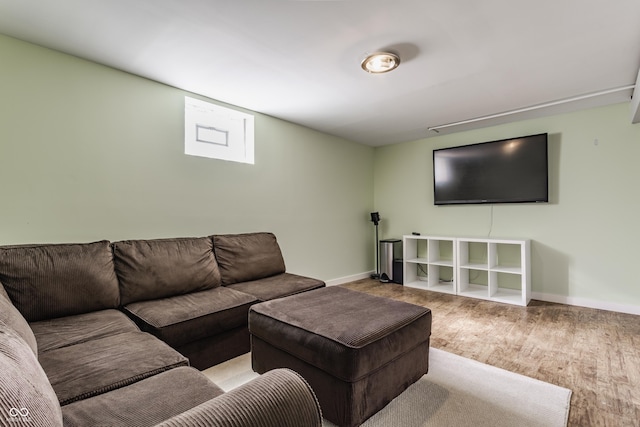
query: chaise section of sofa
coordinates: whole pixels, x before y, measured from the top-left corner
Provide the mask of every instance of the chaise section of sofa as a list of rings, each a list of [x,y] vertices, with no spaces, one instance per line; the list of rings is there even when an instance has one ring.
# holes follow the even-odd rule
[[[274,370],[226,394],[200,372],[191,367],[181,367],[169,370],[108,392],[74,402],[61,407],[56,394],[38,360],[36,351],[28,341],[35,341],[26,322],[12,304],[0,283],[0,426],[78,427],[95,426],[124,427],[151,427],[156,425],[186,427],[200,427],[204,425],[214,425],[234,427],[275,427],[298,426],[321,427],[320,408],[312,390],[300,376],[288,370]]]
[[[256,298],[248,294],[222,287],[220,274],[210,237],[188,238],[122,241],[113,243],[115,267],[120,286],[121,302],[124,310],[143,331],[151,333],[188,357],[192,366],[203,369],[249,351],[248,320],[248,311],[251,305],[257,302]]]
[[[108,426],[113,427],[196,427],[213,426],[236,427],[322,427],[322,415],[315,394],[306,381],[299,374],[287,369],[278,369],[270,371],[246,384],[225,393],[199,372],[192,368],[177,368],[123,389],[62,407],[64,427]]]
[[[133,426],[146,425],[150,426],[160,423],[225,393],[196,369],[188,367],[179,367],[145,379],[125,387],[119,388],[113,391],[71,403],[62,407],[62,413],[65,427],[105,426]]]
[[[241,234],[213,235],[214,252],[220,268],[221,278],[222,283],[225,287],[249,294],[261,301],[265,301],[283,297],[324,287],[325,283],[319,280],[286,272],[285,263],[275,235],[267,232]]]
[[[176,367],[189,365],[188,359],[178,352],[149,334],[141,332],[128,332],[39,353],[39,360],[49,379],[62,405],[66,404],[114,390]]]

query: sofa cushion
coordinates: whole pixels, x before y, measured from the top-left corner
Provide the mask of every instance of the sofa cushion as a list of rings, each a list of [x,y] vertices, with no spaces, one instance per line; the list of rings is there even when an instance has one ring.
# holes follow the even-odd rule
[[[57,244],[10,246],[0,247],[0,279],[12,301],[28,322],[30,322],[112,308],[117,308],[119,304],[118,282],[114,271],[112,253],[108,240],[85,244]]]
[[[162,298],[210,289],[221,285],[220,272],[215,258],[212,251],[212,238],[204,237],[202,238],[181,238],[146,240],[134,240],[115,242],[113,247],[116,272],[120,283],[121,303],[125,305],[134,302]]]
[[[19,335],[29,346],[35,355],[37,356],[38,347],[36,338],[32,330],[27,322],[10,300],[1,283],[0,284],[0,321]]]
[[[280,274],[285,272],[285,264],[278,244],[275,235],[271,233],[259,232],[261,233],[252,233],[228,235],[219,235],[213,236],[215,254],[219,264],[222,278],[222,283],[226,285],[259,279]]]
[[[223,394],[222,390],[196,369],[188,367],[178,367],[113,391],[66,405],[62,409],[65,427],[108,426],[131,426],[142,427],[155,425],[211,399]]]
[[[63,425],[61,409],[56,396],[49,382],[34,353],[27,343],[5,323],[0,320],[0,385],[0,425],[33,426],[51,427]]]
[[[95,339],[127,332],[139,332],[139,328],[121,311],[111,309],[36,322],[30,324],[38,344],[38,351],[43,352],[76,344]]]
[[[219,287],[210,290],[157,300],[132,303],[125,306],[124,310],[129,313],[143,331],[152,333],[173,347],[175,347],[247,325],[249,307],[258,301],[253,297],[247,294],[223,287]]]
[[[178,366],[188,366],[188,360],[182,355],[151,335],[143,332],[127,332],[48,351],[40,354],[40,362],[49,379],[61,405],[101,394],[130,384]]]
[[[320,280],[288,273],[278,274],[278,275],[256,280],[238,283],[228,286],[228,288],[243,292],[254,296],[261,301],[266,301],[316,289],[324,287],[325,283]]]

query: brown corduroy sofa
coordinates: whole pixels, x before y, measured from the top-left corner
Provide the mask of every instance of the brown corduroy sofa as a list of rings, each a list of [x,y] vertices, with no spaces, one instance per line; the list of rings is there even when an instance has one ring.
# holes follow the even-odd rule
[[[302,379],[290,371],[275,372],[267,378],[260,377],[238,390],[225,394],[197,370],[216,364],[250,350],[247,323],[248,308],[255,303],[325,286],[321,281],[287,273],[275,236],[269,232],[207,237],[71,244],[0,246],[0,376],[2,382],[0,425],[63,425],[105,425],[150,426],[165,422],[169,425],[188,425],[195,420],[215,425],[319,425],[319,409],[313,393]],[[300,415],[297,403],[308,409]],[[278,397],[296,405],[276,401]]]

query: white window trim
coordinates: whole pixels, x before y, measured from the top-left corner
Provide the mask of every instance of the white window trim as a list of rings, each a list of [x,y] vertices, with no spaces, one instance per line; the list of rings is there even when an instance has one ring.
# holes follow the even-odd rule
[[[254,164],[254,116],[214,104],[185,96],[185,154],[190,155],[243,163]]]

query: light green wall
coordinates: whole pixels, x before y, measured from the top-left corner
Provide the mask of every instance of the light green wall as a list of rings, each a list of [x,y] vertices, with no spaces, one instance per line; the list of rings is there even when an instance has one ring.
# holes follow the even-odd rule
[[[381,223],[384,237],[393,237],[417,231],[424,234],[485,237],[490,232],[493,237],[532,238],[532,287],[535,292],[616,304],[640,306],[640,287],[638,283],[638,245],[640,241],[640,162],[640,125],[630,125],[629,104],[617,105],[531,120],[378,148],[375,153],[375,206],[385,221]],[[432,149],[534,134],[549,133],[550,204],[440,206],[433,206]]]
[[[256,113],[256,165],[246,165],[183,155],[184,96],[193,94],[0,35],[0,244],[43,242],[75,242],[108,239],[150,238],[269,230],[277,234],[290,271],[330,280],[368,271],[373,267],[373,229],[367,214],[374,209],[382,212],[381,239],[418,231],[424,234],[478,236],[516,237],[532,238],[533,292],[640,306],[640,294],[635,267],[640,231],[636,218],[640,212],[640,166],[640,125],[630,125],[627,103],[373,149]],[[549,132],[551,204],[493,206],[493,226],[490,206],[433,206],[431,149],[531,134]]]
[[[100,65],[0,35],[0,244],[43,242],[74,242],[201,235],[272,230],[278,237],[289,271],[330,280],[371,270],[373,254],[373,230],[367,216],[373,206],[373,148],[351,142],[256,113],[255,166],[184,155],[184,96],[192,94]]]

